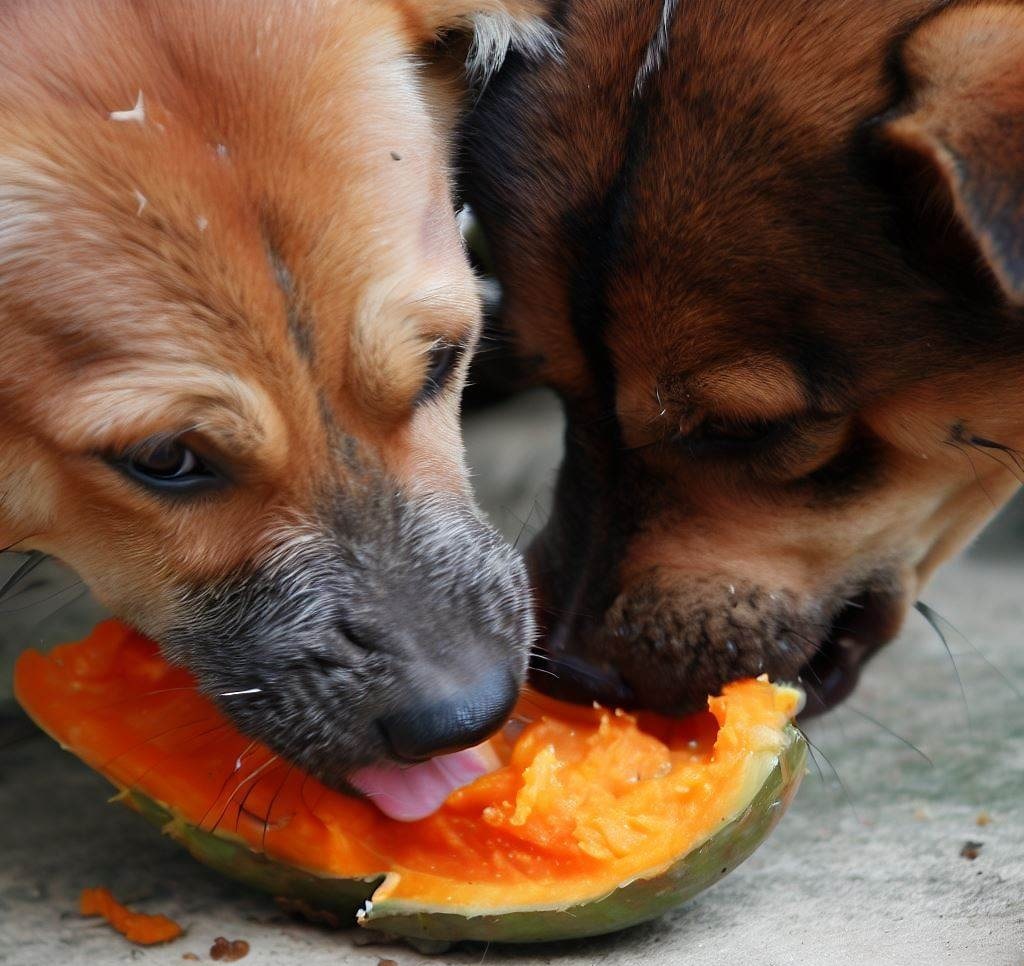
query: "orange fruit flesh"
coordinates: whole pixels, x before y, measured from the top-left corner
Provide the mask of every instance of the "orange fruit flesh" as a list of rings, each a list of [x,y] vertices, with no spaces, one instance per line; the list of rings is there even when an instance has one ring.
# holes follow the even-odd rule
[[[154,643],[110,620],[83,642],[61,646],[47,655],[27,651],[16,668],[16,687],[21,704],[51,735],[122,789],[137,789],[187,823],[237,840],[277,861],[324,876],[365,879],[391,873],[374,898],[400,898],[462,908],[554,908],[604,894],[634,877],[654,874],[711,836],[745,806],[785,744],[783,728],[797,711],[798,693],[757,679],[733,683],[709,703],[710,711],[679,720],[582,708],[527,693],[507,729],[491,740],[503,766],[453,794],[437,813],[407,824],[386,818],[367,801],[332,791],[240,733],[197,689],[189,672],[165,663]],[[512,731],[522,719],[530,721],[513,740]]]
[[[183,930],[179,924],[165,916],[139,913],[118,902],[110,891],[104,888],[87,888],[82,891],[79,904],[79,911],[84,916],[101,916],[114,928],[132,942],[142,945],[149,945],[169,942],[182,934]]]

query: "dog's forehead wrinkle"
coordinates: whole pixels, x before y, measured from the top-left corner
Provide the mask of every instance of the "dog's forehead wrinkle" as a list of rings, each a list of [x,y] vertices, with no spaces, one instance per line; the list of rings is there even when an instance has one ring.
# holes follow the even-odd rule
[[[275,280],[284,297],[287,329],[291,341],[300,357],[311,365],[316,360],[316,347],[314,327],[301,302],[301,294],[297,289],[294,276],[281,253],[276,246],[268,227],[264,226],[263,230],[267,256]]]

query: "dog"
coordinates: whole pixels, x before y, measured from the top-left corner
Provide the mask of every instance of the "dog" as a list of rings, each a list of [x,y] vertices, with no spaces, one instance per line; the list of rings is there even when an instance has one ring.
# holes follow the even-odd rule
[[[359,766],[416,762],[474,744],[503,722],[523,679],[532,626],[525,569],[477,512],[467,481],[458,422],[459,394],[479,326],[479,298],[457,226],[449,182],[449,140],[460,93],[425,65],[425,50],[444,30],[472,30],[471,66],[486,74],[510,46],[542,46],[547,36],[530,3],[489,0],[141,0],[8,0],[0,11],[0,547],[49,553],[69,564],[112,612],[160,643],[167,658],[184,666],[241,730],[332,786],[343,787]]]
[[[698,708],[728,680],[753,674],[804,681],[810,713],[825,710],[851,693],[863,663],[893,638],[927,580],[1017,490],[1024,444],[1024,4],[923,0],[688,0],[562,0],[547,13],[563,53],[534,64],[514,56],[484,92],[461,132],[462,187],[487,240],[504,299],[496,329],[533,380],[555,388],[569,421],[551,518],[528,552],[546,655],[535,684],[564,696],[676,713]]]

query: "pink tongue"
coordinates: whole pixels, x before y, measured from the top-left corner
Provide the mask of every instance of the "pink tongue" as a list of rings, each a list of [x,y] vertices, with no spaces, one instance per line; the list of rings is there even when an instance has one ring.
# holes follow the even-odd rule
[[[379,810],[389,817],[401,821],[416,821],[438,810],[451,793],[494,769],[497,764],[492,750],[485,744],[473,748],[437,757],[421,763],[405,766],[387,763],[365,767],[352,774],[349,779],[352,785],[367,796]]]

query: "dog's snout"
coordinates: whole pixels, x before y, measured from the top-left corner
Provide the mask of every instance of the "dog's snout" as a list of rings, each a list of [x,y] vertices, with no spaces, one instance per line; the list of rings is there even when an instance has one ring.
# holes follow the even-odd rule
[[[498,665],[473,680],[468,685],[442,697],[432,696],[381,719],[379,723],[395,755],[403,760],[416,761],[470,747],[479,743],[499,728],[510,714],[518,693],[517,679],[504,665]]]

